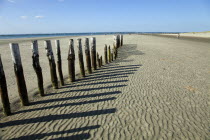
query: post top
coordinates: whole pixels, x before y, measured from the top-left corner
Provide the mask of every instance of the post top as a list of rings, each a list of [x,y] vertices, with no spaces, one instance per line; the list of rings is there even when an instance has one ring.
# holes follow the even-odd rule
[[[18,43],[9,43],[9,44],[11,47],[14,46],[18,46]]]
[[[33,43],[37,43],[39,41],[35,40],[30,41]]]

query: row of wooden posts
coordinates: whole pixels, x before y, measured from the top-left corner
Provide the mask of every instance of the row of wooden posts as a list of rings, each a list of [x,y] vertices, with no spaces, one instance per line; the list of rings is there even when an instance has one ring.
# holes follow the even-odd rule
[[[10,43],[10,47],[13,61],[14,65],[14,70],[18,87],[18,91],[22,105],[25,106],[29,105],[29,102],[27,89],[24,76],[19,47],[18,43]],[[92,73],[92,69],[97,70],[97,64],[100,68],[103,64],[102,56],[99,57],[99,55],[96,51],[96,38],[92,36],[91,41],[91,53],[90,51],[89,42],[89,38],[85,38],[85,52],[87,68],[87,71],[89,74]],[[44,94],[43,79],[42,70],[40,66],[39,60],[38,41],[32,41],[32,55],[33,67],[37,76],[39,94],[42,96],[46,95]],[[1,58],[0,55],[0,91],[4,114],[7,116],[11,114],[10,104],[8,95],[6,79]],[[57,89],[59,87],[58,80],[56,72],[56,65],[54,57],[50,40],[46,40],[45,43],[47,55],[49,61],[51,80],[53,88]],[[114,43],[112,53],[110,46],[105,45],[104,52],[104,60],[105,64],[109,63],[117,58],[118,48],[123,45],[123,35],[114,35]],[[70,42],[68,54],[68,73],[70,82],[75,82],[75,59],[74,44],[74,40],[70,38]],[[63,86],[64,84],[64,80],[62,70],[62,63],[60,47],[60,41],[56,39],[55,43],[56,47],[57,61],[57,67],[60,80],[60,85]],[[78,55],[80,70],[81,77],[85,77],[85,70],[84,66],[82,46],[81,39],[77,39]]]

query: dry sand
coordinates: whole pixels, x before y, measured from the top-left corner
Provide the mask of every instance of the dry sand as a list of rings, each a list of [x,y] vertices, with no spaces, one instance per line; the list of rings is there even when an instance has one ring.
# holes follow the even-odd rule
[[[194,32],[184,33],[180,33],[180,34],[179,38],[182,39],[186,39],[191,40],[205,42],[203,41],[208,42],[210,42],[209,39],[210,41],[210,31],[205,31],[207,32]],[[164,36],[177,38],[178,36],[178,34],[157,34],[160,36]]]
[[[35,98],[32,105],[27,107],[23,107],[12,116],[2,118],[0,122],[0,134],[3,139],[89,139],[97,140],[100,139],[104,140],[129,139],[135,140],[152,139],[163,139],[168,140],[172,139],[183,140],[187,140],[191,139],[200,140],[209,139],[209,134],[208,130],[209,124],[209,110],[208,101],[210,85],[210,60],[209,58],[210,54],[209,43],[153,36],[141,35],[124,35],[124,41],[125,45],[119,49],[119,58],[114,62],[101,68],[85,78],[78,81],[73,84],[69,84],[58,90],[51,90],[46,97],[40,98]],[[97,36],[97,47],[103,49],[103,43],[112,43],[112,36]],[[44,49],[40,49],[41,55],[43,59],[42,66],[44,72],[48,75],[48,63],[44,61],[45,54]],[[25,76],[33,73],[25,70]],[[25,57],[24,61],[31,62]],[[28,79],[28,81],[36,79],[34,74],[34,79]],[[64,52],[62,58],[66,58]],[[29,57],[30,54],[23,53]],[[6,60],[4,56],[4,65]],[[27,51],[30,52],[30,47]]]

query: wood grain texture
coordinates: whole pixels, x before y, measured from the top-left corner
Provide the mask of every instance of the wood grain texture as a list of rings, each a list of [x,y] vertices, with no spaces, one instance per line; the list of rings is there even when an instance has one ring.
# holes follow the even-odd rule
[[[25,81],[25,78],[23,73],[24,73],[23,71],[21,59],[19,48],[19,45],[16,43],[10,43],[11,54],[12,56],[14,66],[14,70],[16,78],[18,88],[18,92],[21,100],[22,105],[25,106],[29,105],[29,102],[27,89]]]
[[[44,96],[44,94],[43,79],[42,70],[40,66],[39,57],[38,45],[38,41],[36,39],[34,42],[33,40],[31,44],[32,50],[32,64],[35,72],[37,76],[38,87],[39,93],[41,96]]]
[[[54,58],[53,50],[52,49],[51,42],[50,40],[46,40],[45,43],[46,48],[44,49],[46,49],[46,53],[48,58],[50,68],[51,80],[53,88],[57,89],[58,87],[58,82],[56,70],[56,66]]]

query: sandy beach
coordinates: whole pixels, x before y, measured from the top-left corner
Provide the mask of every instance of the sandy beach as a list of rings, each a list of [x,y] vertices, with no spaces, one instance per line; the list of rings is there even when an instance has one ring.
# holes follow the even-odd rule
[[[9,139],[21,139],[25,140],[30,139],[71,139],[114,140],[119,139],[143,140],[162,139],[169,140],[173,139],[178,140],[204,140],[209,138],[209,103],[208,99],[210,91],[210,47],[208,42],[199,41],[183,40],[161,36],[141,35],[124,35],[124,45],[119,50],[119,57],[113,62],[104,66],[93,73],[83,78],[72,84],[68,83],[63,87],[57,90],[49,88],[46,96],[42,98],[38,96],[30,97],[32,105],[16,110],[13,115],[6,117],[1,116],[0,125],[0,138],[4,140]],[[37,87],[36,75],[32,67],[31,52],[30,41],[20,42],[20,49],[25,77],[28,90],[31,95],[36,91]],[[9,46],[5,42],[0,45],[0,51],[7,80],[9,96],[13,103],[18,97],[17,88]],[[46,87],[50,84],[49,66],[44,47],[44,43],[41,39],[39,42],[40,62],[44,77],[44,83]],[[65,77],[67,77],[67,58],[68,42],[70,38],[76,39],[79,37],[67,37],[65,38],[60,38],[63,63],[63,72]],[[97,44],[97,50],[101,56],[103,54],[104,44],[113,44],[113,35],[100,35],[96,36]],[[76,61],[76,71],[79,72],[76,46],[75,45]],[[52,43],[55,55],[54,39]],[[84,36],[81,36],[82,40],[84,45]]]
[[[197,32],[181,33],[179,35],[179,39],[183,39],[188,40],[203,42],[210,42],[209,37],[210,39],[210,31],[205,31],[207,32]],[[167,37],[178,38],[178,34],[156,34],[159,36],[163,36]]]
[[[69,46],[69,41],[70,39],[74,39],[76,59],[75,64],[76,62],[76,73],[79,74],[79,63],[77,57],[77,51],[78,53],[77,46],[77,40],[78,38],[82,38],[82,45],[84,45],[84,40],[86,37],[89,38],[93,36],[83,36],[81,37],[75,36],[71,37],[61,37],[35,38],[15,39],[1,40],[0,43],[0,52],[2,59],[3,64],[7,82],[9,97],[11,101],[12,104],[15,104],[19,105],[15,102],[19,102],[19,98],[16,81],[11,54],[10,48],[9,45],[10,42],[15,43],[19,43],[20,51],[24,73],[27,89],[31,100],[33,95],[37,92],[37,84],[36,75],[32,66],[32,57],[31,40],[35,40],[35,39],[39,40],[38,42],[39,46],[40,64],[42,68],[44,83],[45,88],[47,88],[51,86],[49,63],[49,62],[47,58],[44,44],[44,40],[48,40],[47,39],[51,40],[51,42],[55,58],[55,61],[57,61],[56,51],[55,46],[55,40],[58,39],[60,40],[61,48],[62,61],[63,65],[62,65],[64,77],[67,78],[68,76],[68,67],[67,62],[68,64],[67,58]],[[98,38],[97,39],[97,51],[99,52],[99,56],[104,54],[104,44],[111,45],[113,44],[113,36],[99,35],[94,37]],[[0,109],[2,109],[2,104],[0,104]],[[86,64],[85,58],[84,60],[85,64]]]

